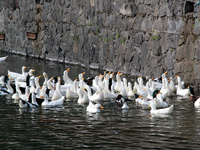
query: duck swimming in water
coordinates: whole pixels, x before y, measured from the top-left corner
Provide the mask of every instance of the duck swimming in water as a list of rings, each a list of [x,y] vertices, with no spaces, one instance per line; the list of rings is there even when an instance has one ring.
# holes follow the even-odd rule
[[[113,106],[117,108],[126,109],[130,108],[129,107],[126,102],[129,101],[133,101],[127,98],[125,98],[120,94],[119,94],[116,99],[115,102],[110,103],[107,105]]]

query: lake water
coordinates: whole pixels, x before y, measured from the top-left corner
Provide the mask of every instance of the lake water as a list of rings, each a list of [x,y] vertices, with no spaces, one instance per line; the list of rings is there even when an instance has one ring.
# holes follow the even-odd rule
[[[87,105],[81,105],[77,103],[77,99],[66,99],[63,106],[58,107],[27,109],[20,109],[17,102],[12,99],[10,94],[6,96],[0,96],[0,145],[1,149],[84,149],[200,149],[200,109],[194,108],[193,103],[187,98],[178,97],[168,98],[166,101],[169,105],[174,104],[174,112],[172,115],[156,116],[151,116],[148,109],[143,109],[134,102],[129,102],[128,104],[130,108],[129,110],[124,110],[113,108],[107,105],[111,101],[102,101],[101,103],[104,108],[100,113],[94,114],[87,114],[86,109]],[[27,66],[27,71],[31,68],[36,70],[34,73],[35,76],[42,75],[43,71],[47,73],[49,77],[56,76],[62,76],[65,69],[70,68],[69,77],[73,80],[77,78],[79,73],[86,72],[85,77],[97,75],[104,72],[103,71],[87,69],[83,67],[70,65],[47,61],[30,58],[26,58],[22,56],[1,52],[0,56],[8,55],[8,59],[4,62],[0,62],[0,75],[6,75],[8,70],[19,72],[21,72],[22,65]],[[130,77],[128,81],[135,81]],[[40,81],[43,82],[43,76]]]

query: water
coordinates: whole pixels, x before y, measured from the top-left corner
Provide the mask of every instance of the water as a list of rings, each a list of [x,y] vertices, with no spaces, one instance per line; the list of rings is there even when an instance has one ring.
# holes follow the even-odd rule
[[[168,98],[166,101],[169,105],[174,104],[174,113],[170,115],[150,116],[148,108],[147,110],[143,109],[134,102],[128,102],[130,109],[128,110],[115,109],[107,105],[109,101],[102,101],[101,103],[104,108],[100,113],[94,114],[88,114],[85,112],[87,105],[80,105],[77,103],[77,99],[66,99],[63,106],[47,108],[20,109],[17,102],[12,99],[10,94],[6,96],[0,96],[0,145],[1,149],[77,149],[160,149],[200,149],[200,109],[194,108],[193,103],[187,98],[178,97]],[[9,55],[8,59],[4,62],[0,62],[0,75],[7,74],[8,69],[12,71],[21,72],[21,66],[27,66],[28,70],[31,68],[36,70],[34,73],[35,76],[42,75],[43,71],[47,73],[49,77],[56,76],[62,76],[65,69],[70,68],[69,75],[73,80],[77,78],[79,73],[86,72],[85,77],[96,75],[104,71],[86,69],[86,68],[53,62],[46,61],[30,58],[26,58],[12,54],[1,52],[0,56]],[[43,76],[41,79],[41,84],[43,81]]]

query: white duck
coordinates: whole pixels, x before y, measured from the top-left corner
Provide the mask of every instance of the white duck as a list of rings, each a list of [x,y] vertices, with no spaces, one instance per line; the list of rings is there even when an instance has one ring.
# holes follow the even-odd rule
[[[61,93],[61,88],[60,81],[56,83],[56,89],[53,94],[52,99],[52,101],[60,99],[63,95]]]
[[[159,91],[158,94],[156,96],[154,103],[157,109],[158,108],[163,108],[168,107],[168,105],[163,99],[163,97],[161,93]]]
[[[116,80],[117,80],[115,84],[115,91],[120,92],[121,81],[122,83],[120,76],[123,74],[119,72],[116,74]]]
[[[63,72],[63,79],[65,83],[65,85],[72,85],[73,83],[73,81],[70,77],[69,79],[68,73],[70,69],[69,67],[68,69]]]
[[[44,102],[40,105],[45,106],[52,106],[63,105],[65,97],[63,96],[59,99],[52,101],[49,102],[48,100],[48,96],[45,92],[43,95],[44,96],[39,97],[42,98],[44,98]]]
[[[143,97],[143,100],[140,101],[140,103],[143,108],[147,108],[150,104],[150,101],[147,100],[147,96],[148,96],[147,92],[143,92],[142,95],[139,96],[139,98]]]
[[[6,60],[8,56],[3,56],[5,57],[0,57],[0,62],[3,61],[5,61]]]
[[[173,105],[172,105],[169,107],[161,109],[156,109],[154,102],[151,102],[149,106],[150,108],[151,106],[150,114],[172,114],[173,112]]]
[[[89,99],[86,91],[84,89],[83,96],[80,89],[78,89],[78,94],[79,98],[78,99],[78,103],[81,104],[89,103]]]
[[[71,99],[75,98],[78,98],[80,96],[75,92],[73,91],[69,88],[67,88],[66,91],[66,98],[73,98]]]
[[[176,89],[174,81],[172,77],[170,77],[169,82],[170,82],[169,84],[170,90],[171,88],[172,93],[176,93]]]
[[[84,89],[87,89],[88,95],[89,100],[92,101],[98,101],[103,100],[103,93],[100,88],[100,86],[97,87],[97,91],[92,95],[92,93],[91,89],[87,84]]]
[[[104,108],[100,105],[102,104],[93,104],[90,100],[88,107],[87,105],[86,111],[90,113],[96,113],[100,112],[100,109],[98,108]]]
[[[181,83],[181,79],[178,75],[177,77],[178,83],[178,87],[176,93],[177,95],[184,96],[189,96],[190,95],[190,91],[189,88],[185,89],[182,88]]]
[[[195,101],[194,106],[198,108],[200,107],[200,98],[199,98]]]
[[[25,93],[26,94],[19,94],[20,99],[27,101],[28,101],[28,99],[30,92],[29,86],[26,86]]]
[[[27,75],[27,73],[25,71],[26,67],[24,66],[22,66],[22,73],[19,73],[8,70],[7,71],[10,76],[10,79],[13,80],[17,78],[18,76],[23,75]]]
[[[36,101],[36,96],[34,92],[30,94],[29,101],[28,101],[21,99],[19,101],[19,107],[22,108],[28,108],[26,107],[31,108],[39,107],[38,103]]]
[[[21,75],[16,78],[18,81],[25,82],[26,80],[27,74],[29,74],[31,78],[32,76],[33,78],[33,72],[36,70],[30,69],[28,73],[21,74]]]

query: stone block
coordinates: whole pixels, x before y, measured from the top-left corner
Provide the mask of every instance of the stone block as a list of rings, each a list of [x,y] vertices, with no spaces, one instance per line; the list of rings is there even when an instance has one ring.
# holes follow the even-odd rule
[[[138,7],[138,13],[141,14],[145,14],[146,12],[146,6],[143,4],[139,4]]]
[[[162,3],[160,7],[159,8],[159,16],[162,17],[166,16],[166,6],[167,4],[166,3]]]
[[[180,45],[182,46],[178,46],[176,54],[176,57],[175,57],[177,61],[182,61],[185,57],[185,53],[186,49],[185,45]]]
[[[143,41],[143,33],[141,32],[137,33],[135,36],[135,41],[134,39],[136,46],[141,46],[141,45]]]
[[[167,46],[168,44],[168,49],[172,49],[170,48],[176,49],[178,45],[178,35],[174,34],[169,34],[168,37],[168,42]]]
[[[124,56],[126,49],[126,45],[122,43],[123,44],[120,44],[119,49],[120,57],[122,53]]]

